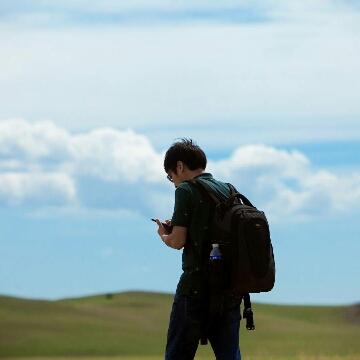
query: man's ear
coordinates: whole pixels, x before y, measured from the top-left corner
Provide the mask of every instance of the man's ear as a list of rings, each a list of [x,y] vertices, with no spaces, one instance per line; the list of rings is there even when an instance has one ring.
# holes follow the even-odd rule
[[[182,161],[177,161],[177,168],[181,171],[179,172],[183,172],[184,169],[184,165]]]

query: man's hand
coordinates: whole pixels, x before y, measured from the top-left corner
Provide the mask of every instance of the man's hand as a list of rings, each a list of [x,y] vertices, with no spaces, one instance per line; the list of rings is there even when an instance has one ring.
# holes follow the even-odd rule
[[[156,219],[156,222],[158,225],[159,226],[158,231],[157,231],[161,238],[162,235],[168,235],[168,234],[165,228],[162,224],[160,220],[158,219]],[[165,220],[165,222],[167,225],[171,225],[171,220]]]
[[[159,227],[157,232],[164,243],[168,246],[175,249],[179,250],[184,247],[186,239],[187,227],[175,226],[174,227],[171,234],[167,234],[165,227],[164,227],[159,219],[156,219],[156,223],[157,223]],[[164,221],[167,225],[171,225],[171,220],[166,220]]]

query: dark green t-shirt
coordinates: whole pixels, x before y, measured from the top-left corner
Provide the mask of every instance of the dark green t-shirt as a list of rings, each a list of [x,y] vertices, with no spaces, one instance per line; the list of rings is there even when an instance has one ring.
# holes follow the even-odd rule
[[[188,182],[183,182],[175,189],[175,201],[174,212],[172,218],[172,225],[188,227],[187,236],[182,255],[182,265],[183,273],[180,278],[176,291],[177,294],[196,294],[203,292],[203,283],[202,279],[203,271],[203,263],[205,255],[209,253],[211,246],[210,239],[211,223],[214,206],[199,190],[196,186]],[[227,184],[214,179],[210,173],[203,173],[194,178],[200,178],[205,181],[217,192],[223,197],[227,197],[231,194]]]

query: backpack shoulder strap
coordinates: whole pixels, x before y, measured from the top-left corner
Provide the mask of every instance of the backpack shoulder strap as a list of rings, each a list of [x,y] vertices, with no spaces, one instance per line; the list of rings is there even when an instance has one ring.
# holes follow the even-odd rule
[[[244,301],[244,305],[243,316],[246,320],[246,326],[247,330],[255,330],[255,326],[254,322],[253,313],[251,305],[250,295],[249,293],[245,293],[243,297]]]
[[[213,190],[207,183],[202,181],[198,179],[192,179],[187,181],[195,185],[200,191],[202,193],[213,203],[216,205],[220,204],[222,202],[221,201],[218,196],[216,196]]]
[[[249,199],[242,194],[237,191],[237,190],[232,184],[228,183],[227,184],[229,187],[231,194],[231,195],[235,195],[239,198],[240,198],[243,204],[246,205],[250,206],[255,208],[255,207],[249,200]]]

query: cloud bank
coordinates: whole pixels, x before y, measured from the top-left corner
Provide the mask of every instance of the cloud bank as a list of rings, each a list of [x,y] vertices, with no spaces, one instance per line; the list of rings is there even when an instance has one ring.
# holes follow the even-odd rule
[[[49,121],[32,123],[22,119],[8,119],[0,122],[0,198],[1,206],[20,207],[25,206],[36,211],[42,208],[51,207],[60,209],[72,209],[74,215],[79,208],[83,212],[99,211],[103,215],[114,213],[127,214],[133,211],[147,216],[159,212],[170,212],[173,205],[173,187],[166,179],[163,167],[163,152],[157,152],[147,137],[130,129],[121,131],[110,127],[98,128],[82,133],[71,133]],[[253,201],[257,207],[264,209],[270,218],[279,221],[283,218],[297,220],[303,220],[346,213],[360,208],[360,172],[353,172],[344,176],[333,171],[314,167],[306,156],[298,151],[287,151],[262,144],[251,144],[238,147],[228,158],[215,161],[210,158],[207,170],[220,180],[232,183]]]
[[[23,22],[23,25],[29,25],[31,20],[41,25],[52,26],[61,26],[65,24],[87,25],[102,25],[107,24],[126,25],[141,24],[150,25],[176,23],[230,23],[241,23],[265,21],[269,1],[244,1],[225,0],[220,3],[207,0],[201,0],[196,2],[160,0],[140,1],[110,1],[92,2],[80,0],[41,1],[31,0],[24,1],[14,0],[4,0],[0,5],[3,22]]]
[[[55,2],[50,0],[39,1],[35,0],[3,0],[0,5],[1,16],[0,20],[7,22],[21,21],[26,24],[30,24],[31,19],[35,22],[49,26],[56,26],[70,24],[84,25],[107,24],[127,25],[132,24],[191,23],[234,23],[263,22],[284,19],[308,18],[321,13],[325,15],[331,12],[355,11],[359,10],[357,3],[349,0],[335,0],[293,1],[289,2],[285,0],[226,0],[219,2],[208,0],[199,0],[195,2],[162,0],[132,1],[114,1],[110,0],[98,2],[92,2],[81,0],[59,0]]]
[[[196,122],[201,129],[206,126],[214,144],[224,124],[244,133],[245,138],[273,145],[295,141],[360,139],[360,110],[358,98],[360,91],[360,12],[353,2],[323,0],[311,1],[277,1],[178,2],[166,1],[111,1],[97,2],[79,1],[2,1],[0,7],[0,38],[2,54],[0,58],[0,97],[1,101],[0,118],[19,117],[35,122],[40,119],[52,119],[60,126],[72,131],[87,131],[102,126],[131,128],[150,137],[156,132],[156,143],[169,132],[176,135],[178,124],[193,127]],[[241,9],[265,21],[232,21],[232,13],[242,13]],[[136,12],[140,18],[131,17],[136,25],[124,26],[115,19],[129,12]],[[163,18],[153,18],[155,26],[148,26],[146,22],[148,12],[163,12]],[[232,148],[238,145],[235,137],[226,132]],[[181,20],[181,16],[191,19],[190,13],[197,13],[195,22]],[[38,26],[41,17],[49,26]],[[169,11],[173,14],[174,21],[167,20]],[[93,18],[95,13],[99,15],[99,24]],[[208,21],[218,15],[218,22]],[[73,17],[72,23],[67,21],[67,17]]]

